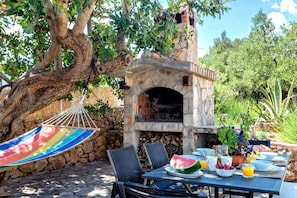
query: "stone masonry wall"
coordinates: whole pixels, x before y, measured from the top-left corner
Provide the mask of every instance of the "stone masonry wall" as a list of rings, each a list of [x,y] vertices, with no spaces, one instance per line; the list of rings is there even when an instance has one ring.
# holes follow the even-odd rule
[[[140,131],[179,132],[183,132],[183,154],[190,154],[194,148],[193,136],[192,131],[193,126],[213,125],[214,116],[214,84],[213,79],[209,79],[201,75],[202,72],[196,66],[187,64],[184,66],[185,63],[181,62],[170,62],[171,64],[166,67],[160,64],[165,63],[152,59],[147,59],[148,63],[144,65],[138,64],[138,68],[142,68],[144,72],[138,73],[134,72],[133,75],[126,76],[125,80],[131,89],[125,90],[125,116],[124,141],[124,145],[128,145],[132,144],[137,147],[139,141]],[[161,87],[170,89],[180,93],[183,97],[183,123],[177,123],[147,122],[136,122],[135,118],[138,113],[138,96],[142,94],[142,93],[156,87]],[[188,76],[191,85],[187,86],[183,84],[183,77]],[[181,68],[189,67],[191,71],[197,69],[197,72],[186,72]],[[155,69],[153,69],[146,67],[148,64]],[[209,75],[204,76],[211,76],[212,72],[208,71]]]
[[[286,175],[285,177],[285,181],[290,182],[297,182],[297,145],[295,144],[289,144],[277,142],[272,142],[271,145],[271,150],[275,152],[282,153],[286,153],[290,152],[291,153],[291,157],[288,164],[287,169]]]

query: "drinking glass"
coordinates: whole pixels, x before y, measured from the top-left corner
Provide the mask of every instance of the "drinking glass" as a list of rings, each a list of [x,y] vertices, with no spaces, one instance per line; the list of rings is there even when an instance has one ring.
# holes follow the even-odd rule
[[[252,178],[254,175],[254,166],[250,164],[243,164],[242,167],[242,171],[243,177],[248,178]]]
[[[206,160],[201,160],[199,161],[202,169],[206,169],[207,168],[207,164]]]

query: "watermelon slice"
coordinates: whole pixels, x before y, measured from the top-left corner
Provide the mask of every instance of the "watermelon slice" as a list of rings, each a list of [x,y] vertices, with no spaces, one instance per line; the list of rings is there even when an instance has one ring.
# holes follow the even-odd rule
[[[174,168],[175,168],[177,172],[181,173],[188,174],[192,173],[200,169],[201,167],[200,162],[198,160],[190,158],[184,157],[183,156],[174,154],[170,161],[170,165]]]

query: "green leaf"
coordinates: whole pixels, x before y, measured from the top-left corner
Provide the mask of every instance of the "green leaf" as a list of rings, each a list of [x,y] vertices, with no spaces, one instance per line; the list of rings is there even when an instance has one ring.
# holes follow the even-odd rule
[[[27,24],[24,29],[25,33],[30,34],[34,32],[34,26],[36,25],[32,24]]]

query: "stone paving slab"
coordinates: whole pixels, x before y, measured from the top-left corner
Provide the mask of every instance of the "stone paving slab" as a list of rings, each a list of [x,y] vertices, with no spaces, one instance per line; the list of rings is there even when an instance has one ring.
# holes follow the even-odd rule
[[[92,198],[99,198],[110,197],[112,183],[115,179],[113,171],[107,159],[101,159],[100,160],[82,164],[48,172],[37,173],[29,176],[4,181],[2,186],[4,193],[10,195],[7,197],[20,198],[61,198]]]

